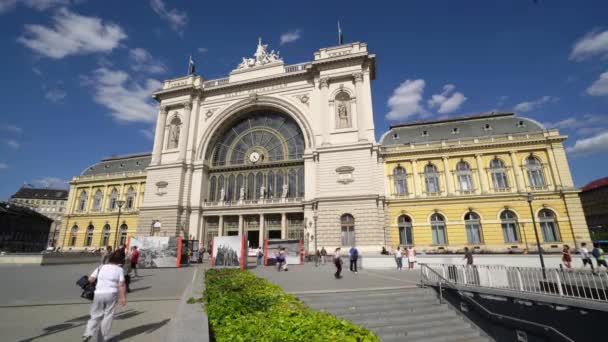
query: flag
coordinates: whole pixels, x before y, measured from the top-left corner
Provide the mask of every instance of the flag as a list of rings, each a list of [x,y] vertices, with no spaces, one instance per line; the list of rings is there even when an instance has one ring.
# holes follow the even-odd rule
[[[342,45],[344,40],[343,34],[341,28],[339,20],[338,22],[338,41],[339,45]]]
[[[190,74],[191,75],[196,73],[195,64],[193,59],[191,55],[189,57],[189,61],[188,74]]]

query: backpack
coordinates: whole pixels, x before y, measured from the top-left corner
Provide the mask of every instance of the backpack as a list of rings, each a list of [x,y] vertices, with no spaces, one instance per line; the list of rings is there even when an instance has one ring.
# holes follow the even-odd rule
[[[599,247],[598,249],[597,247],[592,250],[592,255],[596,258],[598,258],[600,256]]]
[[[351,251],[351,258],[358,258],[358,252],[357,248],[352,248]]]

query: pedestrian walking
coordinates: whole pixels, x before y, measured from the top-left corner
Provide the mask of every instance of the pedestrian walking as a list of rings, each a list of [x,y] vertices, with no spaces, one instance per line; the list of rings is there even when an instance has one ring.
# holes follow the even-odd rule
[[[599,244],[595,243],[594,245],[594,249],[592,250],[592,254],[595,258],[597,263],[598,270],[599,270],[601,265],[608,269],[608,264],[606,263],[605,256],[603,249],[599,247]]]
[[[280,247],[276,254],[275,254],[277,262],[277,271],[281,271],[285,262],[285,256],[284,249]]]
[[[408,268],[409,269],[414,269],[415,267],[415,263],[417,262],[416,251],[414,247],[412,246],[408,246],[406,250],[407,250]]]
[[[468,266],[472,266],[474,262],[473,255],[472,251],[467,247],[464,247],[464,253],[465,251],[464,258],[462,259],[466,259],[466,265]]]
[[[259,247],[258,246],[256,253],[256,257],[257,257],[256,261],[258,266],[261,265],[262,265],[263,257],[263,253],[261,248]]]
[[[101,264],[107,264],[110,256],[111,256],[112,252],[112,247],[110,246],[105,247],[107,248],[102,249],[101,258]]]
[[[119,266],[122,260],[118,253],[113,253],[109,259],[108,264],[99,267],[89,276],[89,282],[93,283],[97,280],[96,287],[90,313],[90,317],[83,335],[83,341],[89,341],[100,332],[104,341],[110,340],[110,333],[115,309],[118,302],[122,306],[126,305],[127,299],[124,274],[123,269]]]
[[[402,252],[400,248],[401,247],[397,247],[395,251],[393,252],[394,256],[397,266],[397,270],[402,270]]]
[[[315,253],[315,267],[318,267],[320,262],[321,254],[319,249],[317,249]]]
[[[321,265],[325,265],[327,254],[327,252],[323,246],[320,252],[321,258]]]
[[[132,253],[128,253],[125,257],[125,262],[122,268],[123,268],[123,273],[125,278],[125,282],[126,292],[129,293],[131,292],[130,286],[131,280],[131,272],[133,268],[132,265]]]
[[[336,248],[334,254],[333,259],[336,269],[336,271],[334,275],[336,279],[338,279],[342,278],[341,274],[342,270],[342,261],[340,251],[341,253],[341,248],[337,247],[339,248]]]
[[[350,249],[349,251],[350,267],[350,271],[355,273],[359,273],[357,271],[357,264],[359,253],[357,248],[353,245]]]
[[[571,256],[570,249],[568,245],[564,245],[562,251],[562,261],[566,268],[570,269],[571,267],[571,260],[572,262]]]
[[[582,241],[580,249],[579,247],[579,252],[581,256],[583,264],[583,268],[585,268],[587,264],[589,264],[592,271],[595,275],[595,272],[593,264],[591,259],[591,255],[586,247],[586,243]]]
[[[132,249],[130,260],[131,267],[134,273],[134,276],[139,276],[137,270],[140,254],[137,246],[133,246]]]

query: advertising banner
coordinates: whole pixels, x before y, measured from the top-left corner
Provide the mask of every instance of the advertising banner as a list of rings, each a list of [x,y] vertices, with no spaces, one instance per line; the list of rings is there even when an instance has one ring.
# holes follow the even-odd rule
[[[266,265],[276,265],[276,258],[281,248],[285,248],[286,254],[286,261],[288,265],[302,264],[302,245],[301,240],[270,239],[265,241],[264,256]]]
[[[213,238],[212,249],[212,256],[211,263],[212,267],[237,267],[244,268],[247,262],[247,257],[246,244],[244,240],[244,236],[217,236]]]
[[[132,236],[129,240],[128,246],[129,250],[132,246],[137,246],[140,254],[138,265],[139,268],[155,268],[176,267],[180,267],[180,264],[182,244],[181,237],[140,236]]]

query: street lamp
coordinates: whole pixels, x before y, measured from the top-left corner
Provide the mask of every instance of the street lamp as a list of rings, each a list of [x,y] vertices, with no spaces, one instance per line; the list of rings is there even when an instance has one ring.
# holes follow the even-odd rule
[[[118,236],[119,226],[119,222],[121,213],[121,209],[125,202],[124,200],[117,200],[116,203],[118,207],[118,213],[117,220],[115,237],[114,246],[114,250],[116,250],[117,246]]]
[[[529,205],[531,215],[533,224],[536,241],[542,270],[543,278],[544,279],[546,279],[546,276],[544,260],[542,250],[540,244],[537,228],[534,214],[532,206],[532,202],[534,199],[534,197],[532,193],[528,193],[527,197],[527,201]]]
[[[318,216],[316,215],[313,216],[314,222],[314,250],[316,256],[317,246],[317,222]]]

